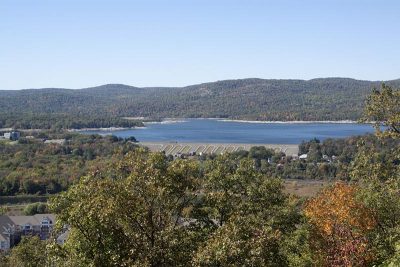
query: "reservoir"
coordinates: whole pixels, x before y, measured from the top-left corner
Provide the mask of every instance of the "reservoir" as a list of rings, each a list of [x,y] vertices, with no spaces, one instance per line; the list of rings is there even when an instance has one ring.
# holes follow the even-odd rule
[[[309,123],[300,122],[296,123],[259,122],[231,121],[215,119],[183,119],[158,122],[145,123],[146,127],[130,129],[107,131],[99,130],[83,131],[83,133],[90,134],[112,134],[116,136],[125,138],[133,136],[140,142],[167,142],[190,143],[226,143],[249,144],[300,144],[303,140],[307,141],[311,139],[316,138],[322,141],[328,138],[343,138],[356,135],[362,135],[368,133],[372,133],[374,130],[371,124],[317,122]]]

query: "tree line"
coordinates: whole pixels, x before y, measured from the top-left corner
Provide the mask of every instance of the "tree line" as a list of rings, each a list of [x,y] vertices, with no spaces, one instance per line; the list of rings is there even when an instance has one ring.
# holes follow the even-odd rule
[[[128,120],[120,117],[112,116],[105,114],[100,115],[96,114],[80,114],[75,112],[71,113],[38,113],[20,112],[16,113],[9,112],[5,113],[0,113],[0,128],[29,129],[42,129],[55,131],[59,131],[69,129],[98,128],[120,127],[127,128],[144,126],[142,122],[133,120]]]

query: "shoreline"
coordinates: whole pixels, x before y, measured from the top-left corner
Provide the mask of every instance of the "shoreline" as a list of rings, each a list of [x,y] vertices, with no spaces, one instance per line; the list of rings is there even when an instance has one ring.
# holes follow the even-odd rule
[[[256,120],[236,119],[214,118],[166,118],[160,121],[148,121],[143,123],[146,124],[160,124],[181,123],[186,122],[189,120],[214,120],[224,122],[233,122],[261,124],[311,124],[315,123],[326,124],[372,124],[375,122],[371,122],[359,123],[358,121],[352,120],[329,120],[307,121],[302,120],[298,121],[268,121]]]
[[[159,124],[166,124],[185,123],[191,120],[213,120],[221,122],[234,122],[239,123],[262,124],[372,124],[375,122],[365,122],[361,123],[357,121],[352,120],[324,121],[325,120],[319,121],[266,121],[234,119],[212,118],[166,118],[160,121],[143,121],[144,126],[126,127],[113,127],[93,128],[71,129],[66,130],[69,132],[96,131],[116,131],[138,129],[147,129],[146,125]]]
[[[189,120],[191,119],[181,119],[177,118],[177,119],[166,118],[165,120],[157,121],[147,121],[143,122],[144,125],[149,124],[167,124],[180,123],[184,123],[188,121]]]
[[[324,124],[371,124],[369,123],[359,123],[358,121],[348,120],[328,121],[265,121],[247,120],[227,119],[218,119],[218,121],[225,122],[231,122],[250,123],[270,124],[311,124],[315,123]]]
[[[145,127],[107,127],[103,128],[90,128],[72,129],[67,129],[68,132],[74,132],[91,131],[112,131],[127,130],[139,128],[147,128]]]

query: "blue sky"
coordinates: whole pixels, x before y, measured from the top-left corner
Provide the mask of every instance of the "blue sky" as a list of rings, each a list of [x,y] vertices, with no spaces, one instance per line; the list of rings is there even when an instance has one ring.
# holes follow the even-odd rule
[[[253,77],[286,79],[308,79],[322,77],[347,77],[370,80],[386,80],[400,78],[400,1],[370,0],[321,0],[317,1],[299,0],[288,1],[222,0],[175,1],[171,0],[107,0],[0,0],[0,89],[13,89],[51,87],[80,88],[109,83],[123,83],[136,86],[181,86],[210,81]]]

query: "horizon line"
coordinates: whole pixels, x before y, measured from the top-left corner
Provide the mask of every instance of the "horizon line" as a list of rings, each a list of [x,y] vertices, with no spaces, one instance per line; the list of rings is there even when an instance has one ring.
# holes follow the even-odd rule
[[[84,87],[72,88],[52,86],[46,87],[19,88],[17,89],[0,89],[0,91],[14,91],[33,90],[54,89],[77,90],[96,88],[98,87],[110,85],[116,85],[127,86],[136,88],[140,89],[155,88],[183,88],[187,87],[200,85],[204,84],[215,83],[226,81],[252,80],[260,80],[291,81],[304,81],[306,82],[314,80],[323,79],[345,79],[363,82],[369,82],[374,83],[382,82],[380,83],[396,81],[400,80],[400,78],[391,79],[387,80],[369,80],[353,78],[347,77],[333,76],[331,77],[322,77],[307,79],[285,78],[260,78],[256,77],[242,78],[233,78],[217,80],[190,84],[179,86],[136,86],[125,83],[108,83],[100,84],[92,86]]]

